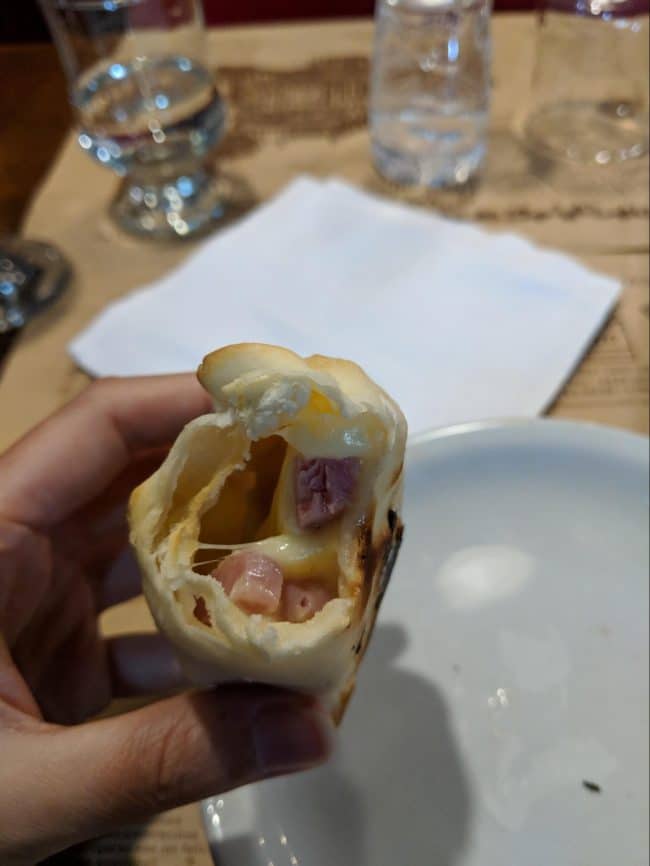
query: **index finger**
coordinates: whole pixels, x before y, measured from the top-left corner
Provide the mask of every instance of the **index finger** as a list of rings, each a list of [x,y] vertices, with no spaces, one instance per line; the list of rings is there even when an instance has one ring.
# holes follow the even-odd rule
[[[211,410],[211,401],[193,374],[99,380],[89,386],[82,394],[29,433],[0,457],[0,516],[38,529],[52,526],[95,498],[129,463],[133,455],[140,450],[164,445],[173,440],[188,421]]]

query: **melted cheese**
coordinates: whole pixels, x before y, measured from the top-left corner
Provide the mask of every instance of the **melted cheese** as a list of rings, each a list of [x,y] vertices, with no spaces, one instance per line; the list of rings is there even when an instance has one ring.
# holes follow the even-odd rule
[[[227,554],[236,550],[250,550],[267,555],[279,565],[286,579],[293,580],[318,580],[323,583],[335,585],[338,579],[338,532],[334,532],[329,529],[302,535],[284,534],[275,536],[251,543],[231,546],[223,545],[199,544],[197,549],[218,550]]]
[[[368,411],[353,418],[343,417],[329,400],[319,392],[313,390],[309,401],[297,414],[287,427],[277,431],[296,451],[306,457],[321,457],[334,458],[379,456],[385,448],[385,429],[377,417]]]
[[[287,426],[275,431],[274,435],[284,438],[288,446],[277,482],[269,515],[256,533],[256,539],[242,544],[228,544],[225,538],[223,544],[197,543],[196,550],[209,550],[222,551],[224,556],[236,550],[252,550],[267,555],[279,565],[286,580],[294,581],[317,581],[329,587],[338,596],[340,592],[340,566],[339,559],[341,523],[339,519],[318,529],[303,531],[298,526],[296,516],[295,483],[296,459],[300,456],[334,458],[358,457],[364,461],[380,454],[385,447],[385,429],[377,417],[369,412],[350,418],[343,417],[335,406],[321,393],[313,390],[309,400]]]

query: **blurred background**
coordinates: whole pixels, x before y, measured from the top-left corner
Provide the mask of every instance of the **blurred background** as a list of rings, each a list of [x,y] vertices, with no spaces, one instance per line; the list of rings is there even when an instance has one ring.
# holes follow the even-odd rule
[[[11,82],[11,87],[0,87],[0,234],[17,230],[27,202],[57,150],[72,120],[63,73],[43,17],[36,0],[6,0],[0,4],[0,82]],[[225,4],[219,0],[204,0],[205,19],[209,25],[235,25],[258,21],[347,17],[372,15],[374,0],[240,0],[236,3]],[[535,8],[537,0],[494,0],[495,11],[520,11]],[[176,0],[164,0],[172,7]]]
[[[219,0],[203,0],[206,22],[210,25],[247,23],[257,21],[360,16],[373,14],[374,0],[240,0],[235,4],[225,4]],[[48,41],[49,36],[36,0],[23,0],[16,2],[9,1],[0,5],[0,39],[5,42]],[[535,0],[496,0],[494,7],[496,11],[515,11],[535,8]],[[171,7],[175,0],[168,0]]]

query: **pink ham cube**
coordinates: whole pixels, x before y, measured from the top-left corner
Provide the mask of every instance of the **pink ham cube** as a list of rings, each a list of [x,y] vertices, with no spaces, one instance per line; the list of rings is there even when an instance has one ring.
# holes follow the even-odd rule
[[[281,569],[274,560],[263,554],[250,551],[238,551],[225,558],[212,573],[212,577],[221,583],[226,593],[237,606],[248,613],[256,613],[270,616],[276,613],[279,607],[283,588],[283,575]]]

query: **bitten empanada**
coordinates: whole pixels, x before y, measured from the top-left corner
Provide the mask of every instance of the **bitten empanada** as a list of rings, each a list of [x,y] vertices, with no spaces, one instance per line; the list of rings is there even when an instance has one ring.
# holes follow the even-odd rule
[[[132,494],[130,505],[131,539],[142,571],[144,592],[156,623],[173,643],[190,678],[200,685],[235,680],[249,680],[286,686],[320,695],[339,718],[354,685],[356,670],[369,639],[402,536],[401,508],[406,422],[398,406],[352,362],[317,355],[304,359],[286,349],[259,344],[241,344],[221,349],[205,357],[197,376],[214,399],[214,412],[195,419],[184,428],[161,467]]]

